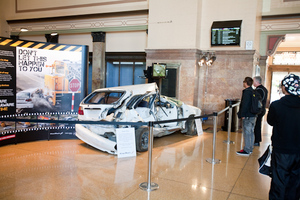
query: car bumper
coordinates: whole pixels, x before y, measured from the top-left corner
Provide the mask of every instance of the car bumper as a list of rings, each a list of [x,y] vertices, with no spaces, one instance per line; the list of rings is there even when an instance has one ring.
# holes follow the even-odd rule
[[[18,104],[17,102],[16,108],[20,108],[18,109],[23,108],[33,108],[33,104]]]
[[[100,135],[91,131],[87,128],[80,124],[76,124],[75,128],[76,132],[76,136],[83,141],[88,144],[99,150],[110,153],[111,154],[117,154],[117,150],[115,149],[116,145],[116,142],[115,142],[103,137]]]

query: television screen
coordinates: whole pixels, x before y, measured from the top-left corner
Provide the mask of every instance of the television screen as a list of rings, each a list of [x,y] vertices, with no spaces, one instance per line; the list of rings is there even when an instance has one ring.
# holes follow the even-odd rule
[[[226,45],[234,46],[238,46],[240,45],[241,27],[242,20],[237,20],[233,21],[217,21],[213,22],[211,29],[211,46],[228,46]]]
[[[155,78],[165,78],[166,76],[166,64],[162,63],[154,63],[152,64],[153,70],[152,77]]]

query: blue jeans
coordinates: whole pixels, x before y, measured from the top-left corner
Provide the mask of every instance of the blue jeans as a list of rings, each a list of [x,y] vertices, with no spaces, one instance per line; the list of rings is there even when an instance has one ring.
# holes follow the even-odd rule
[[[246,117],[242,120],[243,124],[243,130],[244,144],[244,148],[242,149],[248,153],[252,152],[254,143],[254,129],[256,121],[256,117]]]

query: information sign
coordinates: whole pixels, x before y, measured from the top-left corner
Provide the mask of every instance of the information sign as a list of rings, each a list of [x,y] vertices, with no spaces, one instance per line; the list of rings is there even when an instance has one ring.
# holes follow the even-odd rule
[[[136,152],[135,135],[135,129],[133,128],[117,128],[116,131],[117,146],[118,154],[118,158],[129,157],[136,156]]]

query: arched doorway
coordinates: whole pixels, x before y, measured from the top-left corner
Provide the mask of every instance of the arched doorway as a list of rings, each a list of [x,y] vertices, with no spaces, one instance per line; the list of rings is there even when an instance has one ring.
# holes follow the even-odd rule
[[[287,34],[284,36],[278,36],[276,42],[274,39],[274,45],[272,49],[268,51],[267,67],[266,82],[267,89],[269,90],[269,102],[271,102],[278,99],[282,96],[281,91],[279,86],[281,81],[286,74],[293,73],[300,76],[300,34]]]

